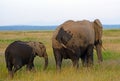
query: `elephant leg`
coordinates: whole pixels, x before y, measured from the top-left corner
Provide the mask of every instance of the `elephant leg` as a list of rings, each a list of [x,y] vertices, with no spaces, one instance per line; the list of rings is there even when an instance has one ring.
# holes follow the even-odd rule
[[[17,70],[18,70],[23,66],[21,65],[15,65],[13,69],[13,73],[17,72]]]
[[[74,47],[74,50],[76,52],[72,54],[74,55],[69,58],[71,58],[73,63],[73,67],[78,68],[79,66],[79,59],[81,55],[81,49],[77,47]]]
[[[34,62],[34,56],[32,56],[29,61],[29,63],[28,63],[26,68],[27,68],[28,71],[32,71],[31,70],[35,71],[34,66],[33,60]]]
[[[12,72],[13,64],[11,62],[7,62],[7,67],[10,78],[13,78],[13,70]]]
[[[18,64],[16,66],[15,64],[12,72],[13,76],[14,78],[14,74],[23,66]]]
[[[34,66],[34,64],[32,62],[31,64],[27,64],[27,68],[26,66],[27,71],[31,71],[31,70],[35,71]]]
[[[13,73],[17,72],[17,70],[18,70],[23,66],[22,63],[21,59],[20,58],[16,58],[14,61],[14,64]]]
[[[87,49],[87,66],[89,66],[93,65],[93,51],[94,45],[89,45]]]
[[[87,66],[87,63],[86,54],[83,54],[81,57],[81,59],[83,67]]]
[[[78,68],[79,66],[79,58],[74,58],[76,59],[72,59],[73,65],[73,67]]]
[[[63,59],[61,53],[60,55],[60,50],[58,49],[53,49],[54,53],[55,60],[56,62],[56,66],[57,70],[60,70],[61,69],[62,59]]]

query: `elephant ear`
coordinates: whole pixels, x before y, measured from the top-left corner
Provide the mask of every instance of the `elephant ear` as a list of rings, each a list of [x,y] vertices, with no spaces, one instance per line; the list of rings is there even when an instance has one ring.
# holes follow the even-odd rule
[[[99,19],[96,19],[95,21],[94,19],[94,23],[98,24],[99,27],[102,27],[102,25]]]
[[[101,22],[100,23],[99,19],[95,19],[97,20],[94,20],[93,24],[94,23],[95,36],[95,44],[102,43],[102,30],[103,28]]]

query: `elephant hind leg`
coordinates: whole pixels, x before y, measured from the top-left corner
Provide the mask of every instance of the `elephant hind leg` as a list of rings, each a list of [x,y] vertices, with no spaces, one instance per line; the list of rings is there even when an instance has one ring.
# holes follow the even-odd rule
[[[12,70],[9,70],[10,79],[11,78],[15,77],[14,76],[14,73],[22,67],[23,66],[18,65],[16,66],[15,64]]]
[[[7,67],[10,78],[13,78],[13,74],[12,67],[13,69],[13,65],[10,61],[8,62],[7,63]]]
[[[26,66],[27,71],[32,71],[30,70],[35,71],[34,65],[33,62],[31,64],[27,64],[27,68]]]
[[[23,65],[15,65],[13,69],[13,73],[17,72],[22,66]]]
[[[74,47],[75,53],[73,53],[73,55],[69,57],[71,58],[73,63],[73,67],[78,68],[79,66],[79,59],[81,55],[81,49],[80,49],[76,47]]]
[[[60,55],[60,50],[58,49],[53,49],[54,53],[54,55],[56,63],[56,69],[59,70],[61,69],[62,59],[63,59],[61,53]]]
[[[81,59],[83,67],[86,67],[87,65],[87,61],[86,57],[87,59],[86,54],[83,54],[81,57]]]
[[[14,64],[13,73],[17,72],[23,65],[21,59],[17,58],[14,60]]]

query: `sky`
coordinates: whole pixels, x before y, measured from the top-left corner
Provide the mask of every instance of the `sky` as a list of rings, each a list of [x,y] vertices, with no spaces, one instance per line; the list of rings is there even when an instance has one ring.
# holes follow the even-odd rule
[[[103,24],[120,24],[120,0],[0,0],[0,26],[11,25],[58,25],[68,20],[75,20],[75,21],[87,19],[87,20],[94,21],[95,19],[99,19],[102,23]]]

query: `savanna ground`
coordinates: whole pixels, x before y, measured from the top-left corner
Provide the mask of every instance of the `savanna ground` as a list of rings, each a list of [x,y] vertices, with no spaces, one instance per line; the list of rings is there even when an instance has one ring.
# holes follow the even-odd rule
[[[120,81],[120,30],[104,30],[103,33],[103,45],[105,49],[102,53],[103,53],[103,59],[104,59],[103,63],[99,65],[97,62],[96,52],[94,50],[94,66],[90,68],[86,68],[81,66],[81,60],[80,62],[80,66],[78,70],[76,70],[73,68],[72,67],[72,62],[69,60],[63,60],[62,69],[60,73],[58,72],[56,72],[55,63],[55,62],[51,45],[51,39],[53,32],[54,31],[11,31],[13,32],[7,31],[1,31],[0,34],[0,81]],[[36,57],[34,61],[35,65],[36,72],[30,72],[26,71],[25,67],[24,67],[18,71],[15,75],[13,79],[11,79],[8,77],[8,73],[6,67],[4,56],[4,52],[6,48],[11,42],[16,41],[14,40],[19,40],[28,41],[32,40],[33,41],[40,41],[44,43],[47,49],[47,51],[49,58],[49,63],[48,67],[46,71],[43,71],[44,59],[42,58]]]

